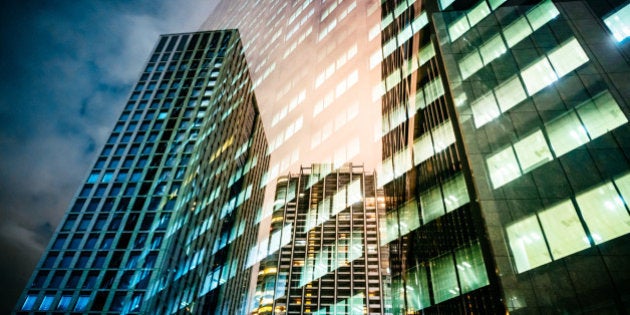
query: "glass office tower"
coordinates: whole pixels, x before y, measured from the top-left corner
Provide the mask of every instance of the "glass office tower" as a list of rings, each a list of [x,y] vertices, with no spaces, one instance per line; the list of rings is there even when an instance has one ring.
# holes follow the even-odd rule
[[[382,179],[388,201],[386,234],[390,247],[392,278],[392,309],[395,314],[424,313],[485,313],[541,314],[556,313],[585,314],[624,314],[630,310],[629,268],[624,267],[630,259],[630,240],[628,135],[630,57],[627,36],[628,1],[439,1],[384,1],[382,8],[382,82],[384,134]]]
[[[232,299],[230,304],[214,304],[220,295],[238,290],[249,282],[248,270],[238,258],[242,250],[247,250],[256,237],[254,214],[262,202],[261,177],[269,163],[263,151],[267,147],[237,30],[226,30],[161,36],[105,146],[58,229],[16,307],[17,314],[73,313],[81,314],[169,314],[178,311],[205,311],[219,305],[227,310],[237,309],[240,299]]]
[[[384,211],[385,202],[382,189],[376,189],[376,175],[365,173],[363,166],[348,164],[336,169],[329,164],[314,164],[309,167],[302,167],[299,174],[291,174],[278,178],[270,236],[265,245],[271,254],[262,260],[252,314],[385,314],[385,293],[383,289],[387,272],[387,252],[379,244],[379,218]]]

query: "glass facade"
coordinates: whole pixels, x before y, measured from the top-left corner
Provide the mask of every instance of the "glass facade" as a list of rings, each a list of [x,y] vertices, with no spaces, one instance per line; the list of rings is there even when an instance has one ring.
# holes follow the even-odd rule
[[[503,4],[492,9],[478,24],[467,29],[458,37],[453,36],[452,29],[461,19],[464,11],[441,12],[435,15],[436,38],[440,45],[450,92],[458,102],[454,104],[481,214],[484,218],[490,247],[507,309],[514,314],[546,313],[555,310],[571,313],[621,313],[628,310],[629,291],[618,281],[629,277],[616,259],[610,259],[608,255],[617,255],[622,260],[628,260],[628,225],[630,218],[621,184],[629,169],[625,140],[628,133],[628,110],[627,83],[609,78],[611,73],[630,73],[627,56],[609,34],[602,19],[620,5],[604,4],[593,1],[560,2],[550,1],[532,1],[522,5]],[[599,278],[582,279],[579,270],[592,270]],[[550,294],[541,297],[538,293],[543,289]]]
[[[300,173],[280,177],[277,184],[270,238],[261,240],[261,248],[268,248],[268,255],[262,260],[252,314],[366,314],[383,314],[385,310],[383,284],[387,269],[387,257],[379,244],[378,219],[384,211],[384,196],[382,190],[376,188],[376,175],[365,173],[362,166],[347,164],[335,170],[331,165],[315,164],[310,167],[302,167]]]
[[[490,0],[428,0],[335,1],[222,0],[202,28],[238,28],[244,44],[237,43],[235,30],[162,36],[109,139],[16,308],[21,312],[136,313],[146,310],[160,314],[469,314],[609,314],[629,312],[630,206],[629,104],[630,46],[627,39],[628,0],[524,1]],[[271,140],[265,143],[262,128]]]
[[[254,206],[262,203],[263,194],[260,183],[269,161],[263,154],[266,143],[237,31],[223,31],[166,35],[161,36],[104,148],[57,231],[17,306],[17,314],[38,314],[48,312],[94,314],[166,314],[195,305],[201,309],[216,307],[211,302],[221,294],[249,282],[248,268],[234,260],[235,252],[255,242],[255,218],[250,213]],[[221,290],[202,292],[200,285],[212,265],[229,265],[230,271],[221,273],[222,278],[232,274],[234,279],[222,282]],[[226,310],[239,309],[242,300],[219,305]],[[214,243],[220,243],[220,248],[211,253]],[[188,290],[179,290],[184,282]],[[226,238],[225,232],[233,232]]]

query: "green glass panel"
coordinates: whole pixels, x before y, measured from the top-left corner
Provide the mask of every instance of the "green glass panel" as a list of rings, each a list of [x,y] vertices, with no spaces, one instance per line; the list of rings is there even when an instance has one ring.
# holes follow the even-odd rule
[[[422,216],[424,224],[426,224],[431,221],[445,214],[445,211],[442,198],[442,195],[439,187],[436,187],[422,193],[421,193],[420,197]]]
[[[474,243],[476,244],[459,249],[455,252],[456,266],[460,281],[462,293],[466,293],[485,286],[489,284],[486,268],[479,243]]]
[[[417,266],[408,271],[406,275],[406,296],[408,308],[408,311],[416,311],[421,310],[431,305],[430,300],[427,272],[425,266]]]
[[[460,294],[452,255],[448,254],[434,259],[430,261],[431,276],[433,289],[433,296],[436,303],[442,302],[459,295]]]

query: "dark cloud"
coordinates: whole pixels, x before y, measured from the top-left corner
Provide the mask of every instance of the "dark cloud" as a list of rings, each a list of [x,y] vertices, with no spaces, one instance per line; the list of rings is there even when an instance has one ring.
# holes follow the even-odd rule
[[[158,35],[164,33],[195,31],[215,5],[214,0],[163,1],[31,1],[5,1],[0,4],[0,154],[0,247],[0,258],[0,313],[5,314],[11,309],[80,183],[84,178],[112,127]]]

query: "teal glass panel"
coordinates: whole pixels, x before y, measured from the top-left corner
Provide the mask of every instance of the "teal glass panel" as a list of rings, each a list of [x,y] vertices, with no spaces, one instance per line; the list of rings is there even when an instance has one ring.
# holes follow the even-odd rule
[[[425,224],[445,214],[444,203],[443,205],[442,195],[439,187],[436,187],[424,192],[420,196],[420,200],[423,222]]]
[[[452,255],[448,254],[434,259],[430,261],[431,276],[433,289],[433,296],[436,303],[442,302],[459,295],[460,293]]]
[[[466,293],[485,286],[489,284],[489,281],[480,245],[479,243],[475,243],[470,246],[459,249],[455,252],[456,265],[461,287],[461,293]]]
[[[446,211],[449,212],[454,210],[466,204],[470,201],[467,188],[463,174],[461,173],[450,179],[443,184],[443,188],[444,202],[446,206]]]
[[[399,220],[400,232],[400,236],[403,236],[420,227],[419,209],[415,200],[410,200],[399,209],[399,214],[400,222]]]
[[[603,20],[607,26],[612,33],[615,39],[619,42],[630,36],[630,4],[627,4]]]
[[[408,271],[406,275],[406,279],[407,283],[406,288],[406,298],[408,307],[408,311],[419,311],[431,305],[430,300],[428,280],[427,272],[425,266],[417,266]]]

